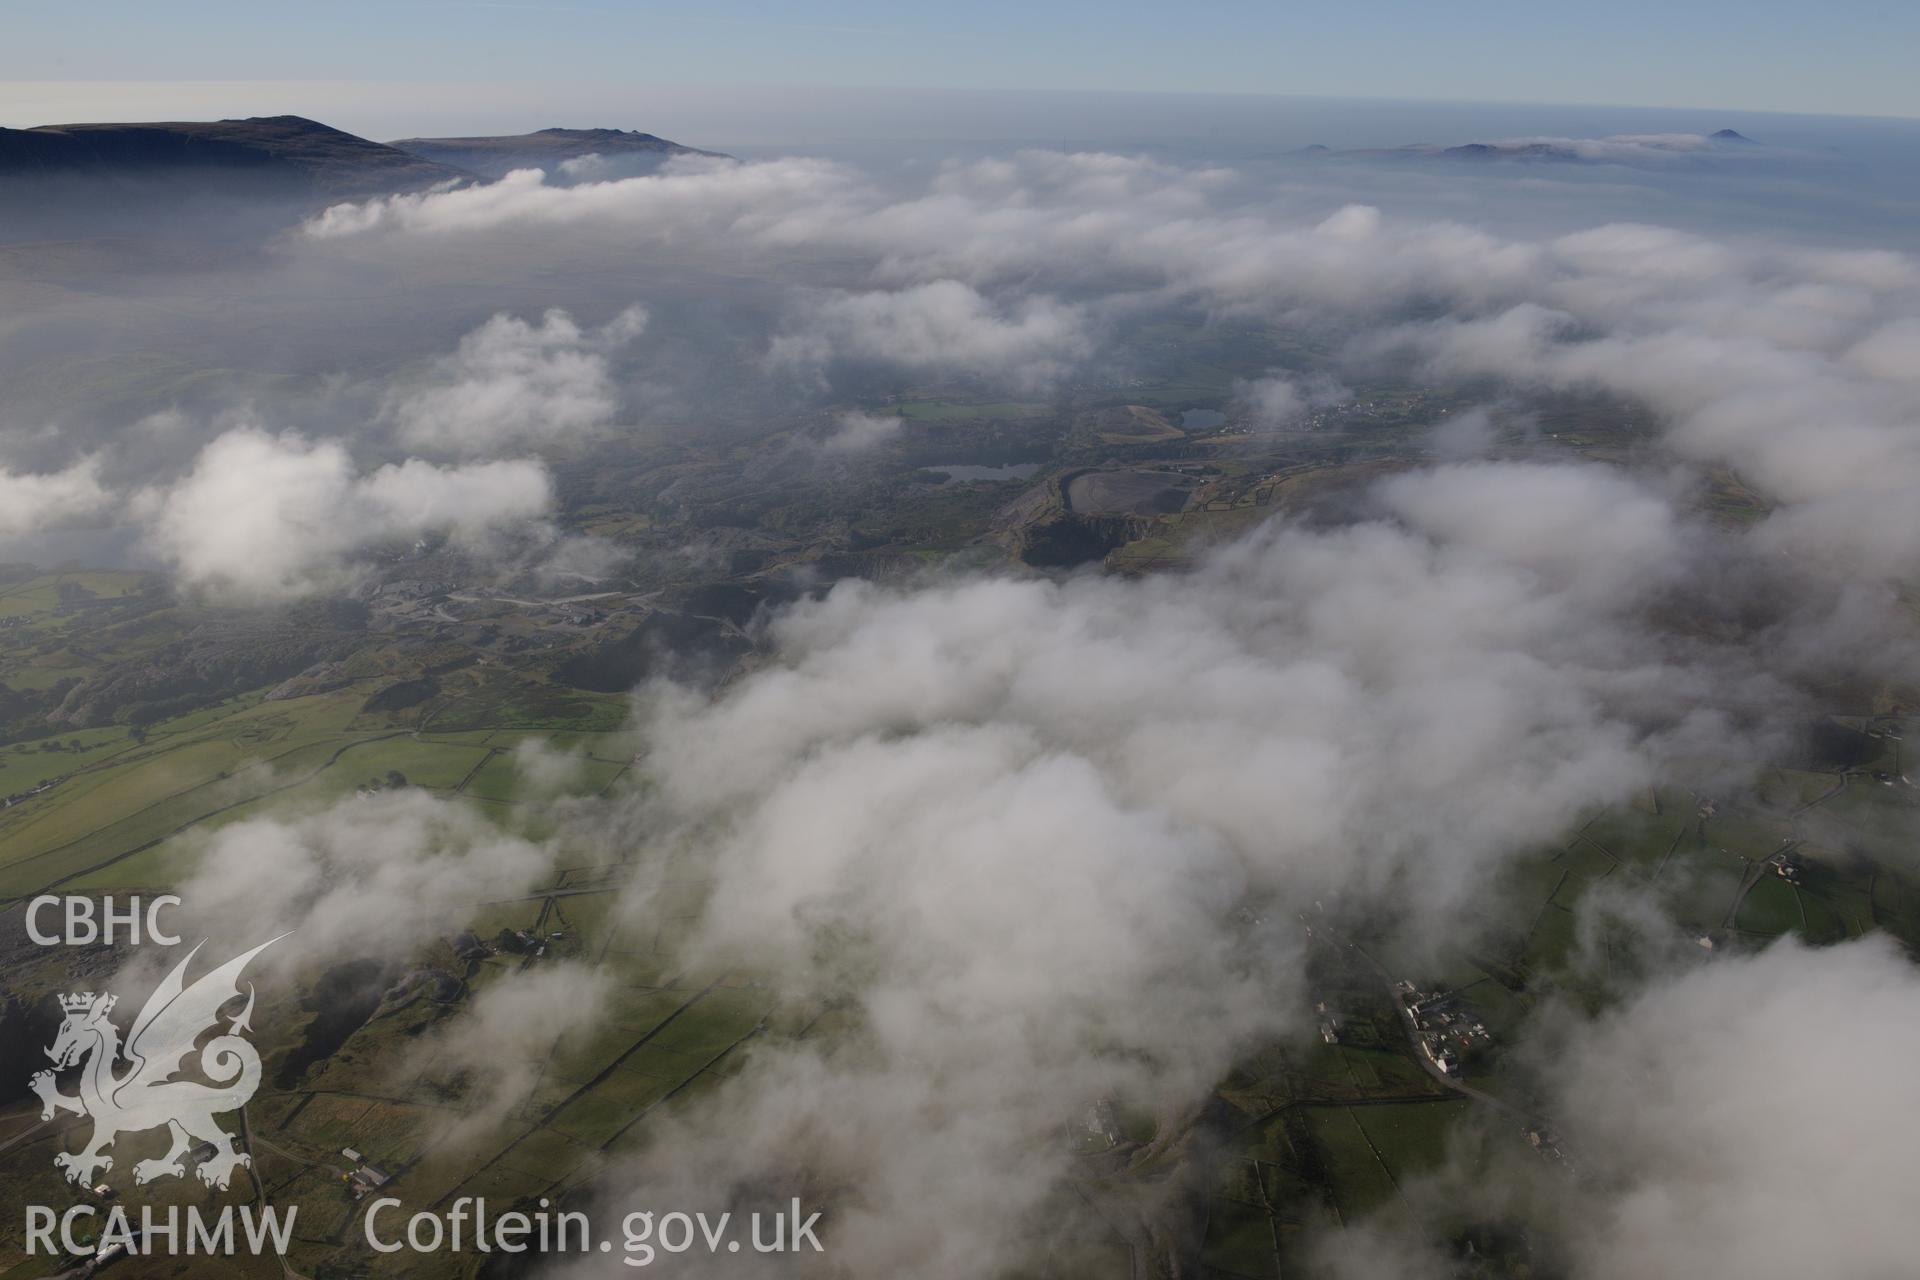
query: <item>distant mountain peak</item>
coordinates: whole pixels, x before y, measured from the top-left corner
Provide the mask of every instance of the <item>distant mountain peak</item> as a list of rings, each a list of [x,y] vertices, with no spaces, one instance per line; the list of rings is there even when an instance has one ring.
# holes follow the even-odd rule
[[[644,172],[677,155],[714,155],[645,132],[612,128],[573,129],[555,126],[517,135],[398,139],[389,145],[424,159],[469,170],[493,178],[516,169],[537,168],[549,169],[593,154],[625,171]]]
[[[293,114],[281,114],[272,116],[240,117],[224,118],[217,123],[223,124],[264,125],[289,127],[333,133],[345,132],[314,119]]]
[[[1755,141],[1730,128],[1723,128],[1709,135],[1710,139],[1717,142],[1735,143],[1753,145]]]

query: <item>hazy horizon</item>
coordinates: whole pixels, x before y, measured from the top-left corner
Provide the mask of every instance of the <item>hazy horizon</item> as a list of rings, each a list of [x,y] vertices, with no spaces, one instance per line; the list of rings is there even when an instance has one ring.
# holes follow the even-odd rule
[[[1279,6],[1232,0],[1180,7],[1070,0],[1039,4],[992,0],[961,8],[907,0],[720,0],[700,6],[516,0],[344,0],[328,6],[263,8],[240,0],[201,0],[191,19],[130,0],[100,0],[81,24],[71,7],[45,0],[9,5],[10,42],[0,53],[0,75],[10,80],[327,79],[343,73],[365,81],[409,82],[440,77],[472,85],[567,87],[666,80],[711,86],[929,84],[990,91],[1033,89],[1273,92],[1416,100],[1566,101],[1920,116],[1920,97],[1908,65],[1920,38],[1920,18],[1912,8],[1846,0],[1815,9],[1786,0],[1700,0],[1684,6],[1637,0],[1603,6],[1488,4],[1461,10],[1397,0],[1350,6]]]
[[[477,136],[524,133],[547,127],[636,129],[711,148],[761,148],[901,141],[1085,145],[1181,143],[1235,147],[1386,147],[1417,143],[1449,145],[1521,133],[1595,134],[1662,131],[1771,130],[1788,145],[1831,145],[1838,139],[1920,141],[1920,117],[1688,106],[1183,91],[776,85],[537,86],[422,82],[14,81],[0,84],[0,127],[302,115],[380,141],[412,136]]]

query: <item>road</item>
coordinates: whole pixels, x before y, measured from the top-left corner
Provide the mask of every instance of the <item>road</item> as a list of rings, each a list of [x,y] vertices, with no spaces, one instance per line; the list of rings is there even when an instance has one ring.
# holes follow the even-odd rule
[[[1749,860],[1741,882],[1720,926],[1720,932],[1730,932],[1734,930],[1738,913],[1746,898],[1767,872],[1772,858],[1791,852],[1798,845],[1798,840],[1788,839],[1766,859]]]
[[[252,1158],[255,1150],[256,1140],[251,1128],[248,1108],[244,1105],[239,1109],[242,1143],[250,1159],[246,1167],[255,1192],[255,1202],[264,1208],[269,1205],[266,1189],[259,1172],[258,1161]],[[305,1276],[293,1270],[283,1253],[275,1255],[283,1273],[283,1280],[309,1280]],[[284,1152],[280,1152],[290,1158],[297,1159]]]

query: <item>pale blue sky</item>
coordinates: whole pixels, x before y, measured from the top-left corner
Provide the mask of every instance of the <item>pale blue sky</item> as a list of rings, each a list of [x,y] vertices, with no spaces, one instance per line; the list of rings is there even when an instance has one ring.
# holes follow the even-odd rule
[[[1831,0],[1821,5],[1764,0],[1632,0],[1571,4],[1539,0],[1363,0],[1359,3],[1222,0],[1194,5],[1116,0],[947,0],[707,0],[703,3],[596,3],[592,0],[331,0],[330,4],[226,0],[0,0],[0,81],[294,81],[461,82],[560,90],[657,84],[1154,90],[1498,102],[1568,102],[1920,117],[1920,81],[1911,64],[1920,45],[1920,7],[1907,0]]]

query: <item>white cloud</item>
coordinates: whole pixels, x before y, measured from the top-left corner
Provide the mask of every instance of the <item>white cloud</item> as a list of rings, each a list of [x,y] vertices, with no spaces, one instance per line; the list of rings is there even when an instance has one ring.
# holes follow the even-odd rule
[[[1028,384],[1040,383],[1058,375],[1066,364],[1091,348],[1082,317],[1076,309],[1045,297],[1029,297],[1010,306],[997,306],[970,286],[955,280],[939,280],[901,290],[832,294],[816,299],[794,328],[774,340],[769,357],[774,364],[818,367],[835,358],[854,358],[919,367],[985,373]]]
[[[1268,429],[1279,429],[1291,426],[1313,411],[1338,405],[1352,399],[1352,391],[1325,374],[1302,378],[1276,373],[1259,378],[1240,381],[1234,388],[1234,398],[1244,406],[1258,425]]]
[[[206,446],[186,475],[168,487],[145,491],[139,504],[149,523],[153,549],[171,562],[186,582],[248,597],[264,598],[292,596],[341,579],[352,556],[382,543],[440,532],[471,543],[494,531],[537,520],[550,506],[551,487],[543,467],[529,461],[499,461],[445,468],[415,458],[360,474],[343,445],[243,428],[227,432]]]
[[[551,868],[551,852],[501,830],[471,808],[409,787],[341,800],[328,809],[302,816],[249,818],[206,834],[197,868],[178,891],[189,920],[209,936],[229,936],[240,923],[261,939],[292,930],[266,957],[276,965],[354,955],[404,957],[416,944],[464,926],[476,903],[522,893]]]
[[[614,988],[606,971],[568,962],[554,962],[529,970],[496,977],[454,1016],[441,1023],[397,1065],[402,1079],[423,1075],[442,1085],[462,1087],[458,1117],[443,1122],[432,1141],[455,1147],[495,1136],[497,1127],[524,1105],[544,1072],[552,1070],[555,1056],[566,1053],[594,1028],[600,1009]]]
[[[1913,1265],[1912,1160],[1920,1139],[1920,1090],[1911,1067],[1920,1051],[1920,973],[1883,937],[1815,950],[1784,942],[1757,956],[1712,963],[1654,986],[1573,1038],[1554,1067],[1556,1105],[1567,1139],[1594,1192],[1567,1221],[1580,1277],[1698,1277],[1702,1280],[1785,1280],[1810,1274],[1865,1277],[1902,1275]]]
[[[870,449],[897,435],[903,420],[897,416],[876,415],[857,411],[850,411],[840,415],[836,430],[823,441],[822,447],[830,452],[855,453]]]
[[[1538,135],[1503,138],[1486,144],[1505,149],[1542,148],[1572,159],[1633,166],[1666,167],[1710,157],[1723,161],[1731,159],[1756,159],[1780,154],[1775,150],[1752,144],[1727,144],[1699,133],[1669,132],[1661,133],[1619,134],[1596,138]]]
[[[33,533],[97,517],[109,504],[112,496],[101,484],[99,459],[90,456],[58,472],[16,472],[0,467],[0,534],[11,535]]]
[[[434,362],[421,376],[388,392],[383,410],[403,440],[414,447],[471,454],[493,454],[506,447],[549,442],[606,425],[619,409],[619,398],[609,371],[609,355],[645,331],[647,312],[632,306],[599,329],[582,329],[565,310],[549,310],[534,324],[502,312],[463,338],[455,352]]]
[[[307,224],[307,234],[322,240],[379,232],[456,234],[502,227],[615,222],[655,239],[732,232],[763,236],[773,241],[811,239],[817,219],[838,203],[859,198],[863,185],[854,171],[825,161],[791,158],[755,164],[682,156],[668,162],[658,174],[605,182],[585,182],[566,187],[548,185],[540,169],[513,171],[497,182],[452,190],[383,197],[360,204],[335,205]]]
[[[1580,465],[1534,465],[1508,462],[1452,465],[1390,478],[1379,489],[1386,507],[1428,536],[1465,553],[1488,555],[1534,574],[1558,591],[1608,601],[1647,595],[1682,575],[1685,542],[1668,502],[1621,473]]]

